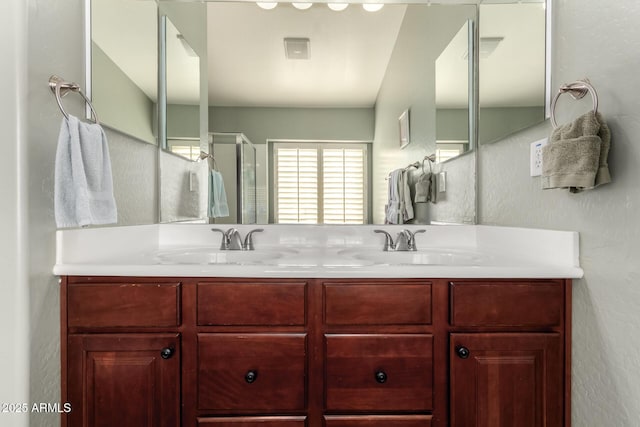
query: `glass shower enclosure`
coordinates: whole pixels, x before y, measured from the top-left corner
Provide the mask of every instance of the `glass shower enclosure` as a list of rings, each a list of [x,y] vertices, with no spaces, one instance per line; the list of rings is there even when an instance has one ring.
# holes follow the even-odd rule
[[[257,220],[256,167],[256,149],[254,145],[243,133],[211,132],[209,136],[209,151],[214,157],[214,166],[222,176],[229,210],[229,216],[213,218],[209,218],[209,223],[228,224],[255,224]]]

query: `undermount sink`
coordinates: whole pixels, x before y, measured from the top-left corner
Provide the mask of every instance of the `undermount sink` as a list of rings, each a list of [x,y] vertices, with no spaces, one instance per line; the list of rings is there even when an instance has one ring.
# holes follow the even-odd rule
[[[288,253],[284,251],[257,251],[221,250],[210,248],[189,248],[185,249],[180,249],[160,251],[154,255],[156,260],[159,264],[241,264],[247,265],[254,264],[261,264],[281,258]]]
[[[485,261],[485,257],[473,252],[446,249],[448,250],[429,250],[407,251],[363,251],[345,250],[340,253],[343,255],[353,257],[354,259],[368,261],[380,265],[434,265],[469,266],[480,265]]]

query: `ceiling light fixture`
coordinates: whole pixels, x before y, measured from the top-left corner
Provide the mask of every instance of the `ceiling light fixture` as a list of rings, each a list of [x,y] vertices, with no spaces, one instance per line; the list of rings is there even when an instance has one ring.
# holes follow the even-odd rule
[[[384,5],[385,4],[379,3],[365,3],[361,5],[365,8],[363,9],[369,12],[375,12],[381,10]]]
[[[345,10],[348,6],[350,4],[346,3],[327,3],[327,5],[331,10],[336,11],[341,11]]]
[[[292,4],[296,9],[303,10],[309,9],[313,4],[314,3],[308,2],[293,2]]]
[[[275,8],[278,4],[277,2],[256,2],[257,5],[261,8],[266,10],[270,10]]]

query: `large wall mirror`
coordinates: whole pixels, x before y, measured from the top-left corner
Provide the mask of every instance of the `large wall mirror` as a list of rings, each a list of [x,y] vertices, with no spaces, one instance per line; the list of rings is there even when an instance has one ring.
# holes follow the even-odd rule
[[[254,175],[257,222],[384,223],[391,171],[407,168],[411,201],[415,201],[415,183],[428,173],[446,172],[446,193],[438,194],[437,202],[415,203],[413,222],[475,222],[475,144],[494,141],[545,119],[545,77],[545,27],[549,0],[491,1],[449,4],[434,2],[377,5],[343,4],[343,10],[332,10],[327,3],[279,3],[269,10],[253,2],[90,0],[94,14],[103,14],[97,3],[143,5],[154,16],[170,9],[174,17],[197,4],[205,10],[197,21],[182,18],[167,25],[167,36],[187,62],[189,37],[180,39],[181,31],[199,29],[207,35],[199,47],[201,97],[205,90],[208,98],[208,129],[197,131],[178,129],[192,123],[183,102],[175,109],[170,98],[167,103],[167,150],[179,146],[190,159],[201,149],[212,153],[218,165],[238,161],[225,155],[223,147],[204,140],[203,134],[226,133],[243,134],[255,148],[256,156],[251,171],[241,170],[223,178],[228,199],[243,197],[237,175]],[[106,33],[123,33],[124,8]],[[93,65],[93,86],[103,79],[95,70],[103,65]],[[179,78],[185,84],[199,81],[196,76]],[[175,191],[160,198],[176,198]],[[212,218],[211,222],[228,222],[223,218]],[[435,163],[423,160],[436,154]],[[94,43],[105,49],[93,33]],[[167,67],[167,91],[171,84]],[[203,184],[198,191],[209,192]],[[129,41],[120,44],[133,47]]]

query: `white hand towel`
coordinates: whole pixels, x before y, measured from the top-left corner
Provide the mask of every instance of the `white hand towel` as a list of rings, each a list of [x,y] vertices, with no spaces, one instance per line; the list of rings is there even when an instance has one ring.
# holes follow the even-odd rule
[[[102,127],[98,124],[85,123],[70,115],[68,119],[63,118],[60,130],[56,154],[54,186],[54,207],[56,223],[58,228],[117,223],[117,211],[113,191],[112,174],[107,139]]]
[[[213,218],[222,217],[229,217],[229,212],[223,178],[220,172],[211,169],[209,176],[209,188],[210,192],[209,199],[209,210],[208,215]]]

